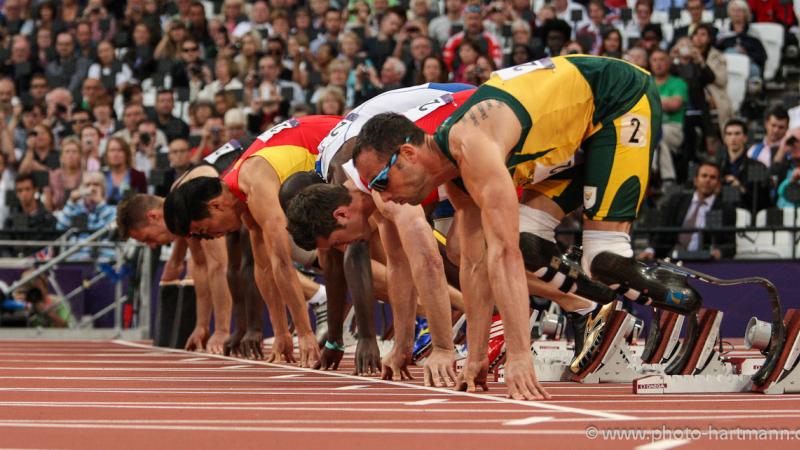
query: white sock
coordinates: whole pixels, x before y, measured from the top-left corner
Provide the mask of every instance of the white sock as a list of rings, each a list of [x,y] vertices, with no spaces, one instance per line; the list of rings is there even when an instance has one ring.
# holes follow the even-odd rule
[[[606,251],[626,257],[633,257],[633,251],[628,233],[623,232],[592,230],[585,230],[583,233],[583,246],[582,244],[583,255],[581,263],[583,268],[587,275],[591,276],[590,268],[592,260],[600,253]]]
[[[327,299],[327,295],[325,285],[321,285],[317,291],[311,298],[307,303],[314,305],[318,305],[326,303]]]
[[[591,306],[585,308],[579,309],[573,311],[571,312],[576,313],[581,316],[584,316],[590,313],[596,309],[598,304],[595,302],[587,299],[583,299],[591,303]]]

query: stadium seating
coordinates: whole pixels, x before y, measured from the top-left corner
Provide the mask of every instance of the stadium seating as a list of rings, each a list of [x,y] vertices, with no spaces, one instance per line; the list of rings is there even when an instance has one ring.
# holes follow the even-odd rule
[[[734,111],[738,111],[745,97],[747,86],[747,81],[750,69],[750,58],[746,55],[731,53],[726,53],[727,67],[728,77],[727,92],[732,104]]]
[[[750,30],[757,34],[765,49],[767,54],[767,59],[765,64],[764,75],[765,81],[769,81],[774,80],[778,72],[780,65],[783,45],[784,43],[784,29],[780,24],[772,23],[751,23]]]

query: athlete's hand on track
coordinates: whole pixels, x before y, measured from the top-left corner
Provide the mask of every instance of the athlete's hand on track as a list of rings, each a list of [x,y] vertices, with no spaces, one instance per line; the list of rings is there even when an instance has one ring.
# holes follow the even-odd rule
[[[248,330],[242,339],[240,346],[242,356],[249,359],[264,359],[263,348],[263,333],[259,330]]]
[[[365,376],[378,375],[381,370],[380,353],[375,337],[371,338],[359,338],[357,344],[355,356],[355,364],[354,375]]]
[[[314,334],[309,332],[305,335],[297,337],[300,350],[300,367],[310,368],[314,367],[317,362],[320,358],[320,352],[318,343]]]
[[[321,352],[319,360],[314,366],[314,369],[319,370],[337,370],[345,352],[335,349],[331,349],[324,347]]]
[[[455,389],[460,391],[477,392],[479,387],[482,391],[488,391],[487,379],[488,371],[488,357],[484,357],[478,361],[470,360],[468,356],[463,369],[458,375]]]
[[[453,351],[435,347],[429,356],[425,361],[424,366],[424,386],[447,387],[454,387],[457,377],[455,371],[455,356]]]
[[[224,356],[242,356],[242,351],[240,345],[242,338],[244,337],[245,331],[244,329],[237,328],[234,333],[230,335],[223,345],[223,352]]]
[[[516,356],[508,354],[505,364],[505,371],[504,375],[509,397],[518,400],[542,400],[551,398],[550,396],[539,383],[535,372],[532,355],[527,352]]]
[[[414,380],[408,369],[408,366],[411,362],[411,356],[410,352],[403,351],[393,348],[391,352],[382,359],[382,366],[381,379],[386,380]]]
[[[213,354],[223,354],[224,348],[224,344],[229,337],[229,332],[215,331],[211,337],[208,341],[206,347],[206,352]]]
[[[288,333],[275,336],[270,355],[267,361],[273,363],[291,363],[296,362],[293,353],[293,342],[291,334]]]
[[[209,329],[202,327],[196,327],[188,339],[185,345],[184,349],[188,351],[204,351],[209,337]]]

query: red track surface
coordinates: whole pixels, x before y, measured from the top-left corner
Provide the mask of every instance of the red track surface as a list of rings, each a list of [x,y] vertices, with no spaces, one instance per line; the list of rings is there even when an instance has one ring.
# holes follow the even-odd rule
[[[290,366],[156,348],[131,342],[31,341],[0,341],[0,448],[160,449],[339,448],[479,448],[483,450],[498,448],[640,448],[644,449],[691,448],[798,448],[800,436],[800,395],[766,396],[758,394],[633,396],[630,385],[584,385],[569,383],[546,384],[555,399],[545,402],[517,402],[504,398],[505,388],[493,382],[487,394],[476,395],[423,387],[421,381],[393,382],[351,376],[349,367],[335,372],[321,372]],[[654,430],[657,438],[621,439],[603,435],[615,429]],[[768,436],[723,434],[734,428],[791,430],[791,436]],[[587,432],[598,431],[594,439],[587,438]],[[703,432],[700,441],[689,439]],[[420,368],[412,372],[421,379]]]

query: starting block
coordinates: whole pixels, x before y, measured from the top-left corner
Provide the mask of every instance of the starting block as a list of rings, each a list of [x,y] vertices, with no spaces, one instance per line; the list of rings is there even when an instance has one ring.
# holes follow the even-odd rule
[[[797,366],[800,361],[800,310],[789,309],[784,319],[786,338],[776,362],[760,383],[758,376],[762,368],[768,364],[768,358],[739,358],[721,362],[726,371],[728,367],[733,368],[733,373],[722,373],[693,375],[686,373],[679,375],[656,374],[633,380],[633,394],[676,394],[754,392],[769,394],[800,393],[800,371]],[[770,325],[763,322],[751,320],[748,330],[749,335],[753,324]],[[770,342],[768,338],[758,346],[760,350],[764,350]],[[768,328],[764,333],[775,338],[772,329]],[[713,359],[720,360],[719,355],[713,355]],[[705,355],[701,351],[700,360]]]

